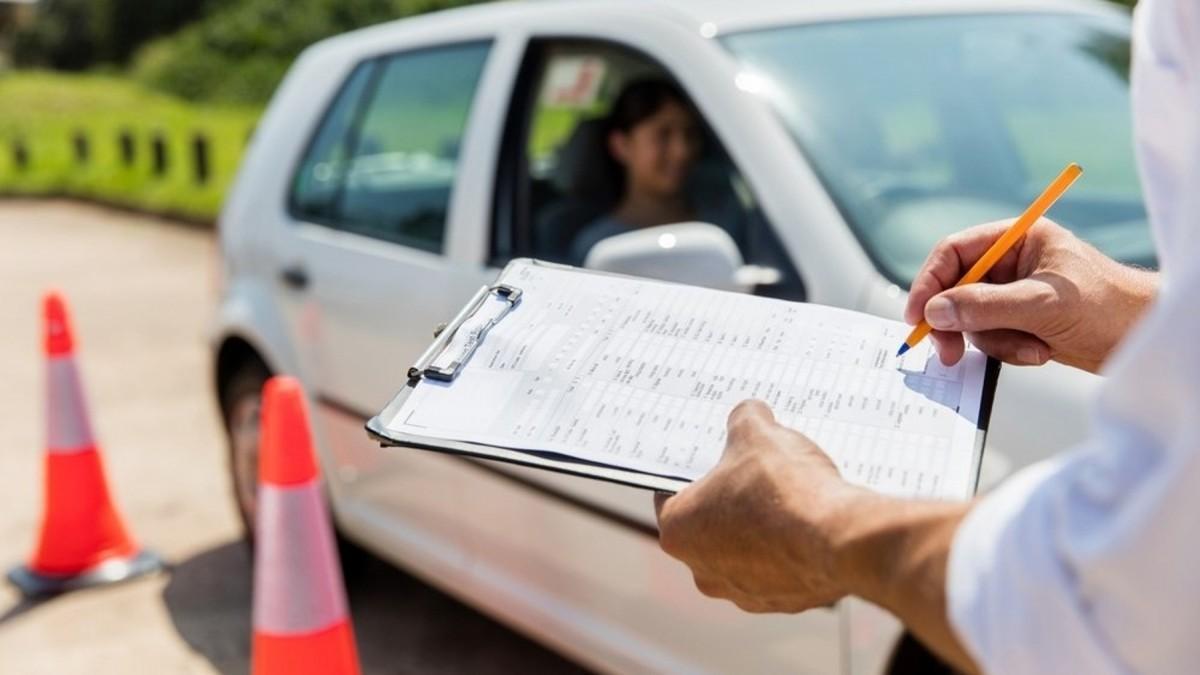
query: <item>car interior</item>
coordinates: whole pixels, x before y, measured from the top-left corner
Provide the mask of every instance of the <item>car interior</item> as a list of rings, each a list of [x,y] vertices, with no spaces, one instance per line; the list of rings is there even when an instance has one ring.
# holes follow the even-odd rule
[[[557,40],[536,46],[519,84],[514,106],[518,132],[510,135],[504,166],[515,168],[507,183],[501,174],[497,199],[497,246],[493,256],[502,259],[524,254],[546,260],[579,264],[569,256],[572,241],[582,228],[609,211],[620,197],[621,187],[607,168],[606,117],[615,99],[630,82],[650,78],[673,80],[668,71],[653,61],[624,47],[598,42]],[[697,107],[702,127],[701,152],[685,187],[691,205],[704,219],[726,231],[740,247],[746,261],[774,267],[782,271],[783,281],[765,293],[795,298],[803,297],[799,279],[743,178]],[[504,197],[507,184],[519,197],[509,202]]]

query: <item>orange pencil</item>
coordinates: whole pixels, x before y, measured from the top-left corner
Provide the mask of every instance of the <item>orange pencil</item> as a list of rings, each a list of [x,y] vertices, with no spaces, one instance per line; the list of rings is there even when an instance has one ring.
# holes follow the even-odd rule
[[[1077,164],[1071,162],[1059,175],[1030,205],[998,240],[983,255],[954,286],[956,287],[980,281],[990,270],[1025,234],[1032,225],[1045,214],[1048,210],[1082,174],[1082,168]],[[923,318],[913,329],[898,351],[897,356],[902,355],[921,341],[933,329]]]

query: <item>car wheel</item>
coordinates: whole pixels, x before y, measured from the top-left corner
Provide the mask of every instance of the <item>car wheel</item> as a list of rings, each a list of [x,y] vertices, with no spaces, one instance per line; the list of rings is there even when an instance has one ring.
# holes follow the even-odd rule
[[[226,428],[229,457],[228,462],[235,506],[243,527],[243,541],[253,549],[257,501],[260,414],[262,388],[271,375],[264,365],[256,362],[248,362],[240,367],[226,382],[221,391],[222,411]],[[336,542],[344,573],[348,575],[360,569],[370,557],[370,553],[341,534],[334,523]]]
[[[220,393],[228,447],[228,465],[235,506],[243,526],[243,538],[252,544],[257,503],[257,485],[259,430],[259,417],[261,406],[261,391],[270,374],[262,364],[250,362],[241,366],[224,384]]]

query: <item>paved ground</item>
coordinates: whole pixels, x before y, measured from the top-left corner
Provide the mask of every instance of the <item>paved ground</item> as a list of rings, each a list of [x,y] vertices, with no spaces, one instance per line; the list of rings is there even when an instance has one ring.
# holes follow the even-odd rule
[[[238,673],[248,671],[250,568],[229,496],[222,437],[211,391],[204,333],[212,303],[213,241],[208,233],[168,222],[64,202],[0,201],[0,495],[0,564],[7,566],[23,560],[32,545],[40,507],[40,465],[43,431],[39,297],[51,285],[64,289],[73,307],[86,390],[90,396],[93,424],[103,447],[113,489],[134,533],[172,562],[171,574],[116,587],[69,595],[40,604],[24,604],[10,586],[0,585],[0,673]],[[369,562],[348,590],[364,668],[369,673],[435,672],[560,672],[574,669],[563,660],[383,563]]]

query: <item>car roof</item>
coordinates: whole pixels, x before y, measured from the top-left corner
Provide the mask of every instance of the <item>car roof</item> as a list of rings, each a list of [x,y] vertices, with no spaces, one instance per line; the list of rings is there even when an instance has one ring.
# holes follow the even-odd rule
[[[944,14],[1019,13],[1104,12],[1119,14],[1122,10],[1099,0],[740,0],[733,2],[725,0],[634,0],[630,4],[656,4],[668,7],[698,27],[707,24],[705,34],[718,34],[785,25],[831,21],[917,15]],[[595,4],[594,0],[574,0],[584,4]],[[609,7],[615,5],[614,0],[607,0],[604,4]],[[568,2],[572,0],[541,0],[545,2]]]
[[[558,15],[577,21],[581,16],[594,15],[598,22],[627,21],[632,17],[653,17],[660,21],[671,21],[704,37],[795,24],[902,16],[961,14],[1029,13],[1081,13],[1116,17],[1127,16],[1128,11],[1103,0],[738,0],[734,2],[727,0],[508,0],[460,7],[402,19],[361,29],[323,40],[312,47],[312,51],[337,50],[348,47],[363,38],[383,38],[395,32],[424,33],[429,29],[444,30],[500,29],[521,26],[532,16],[551,18]]]

